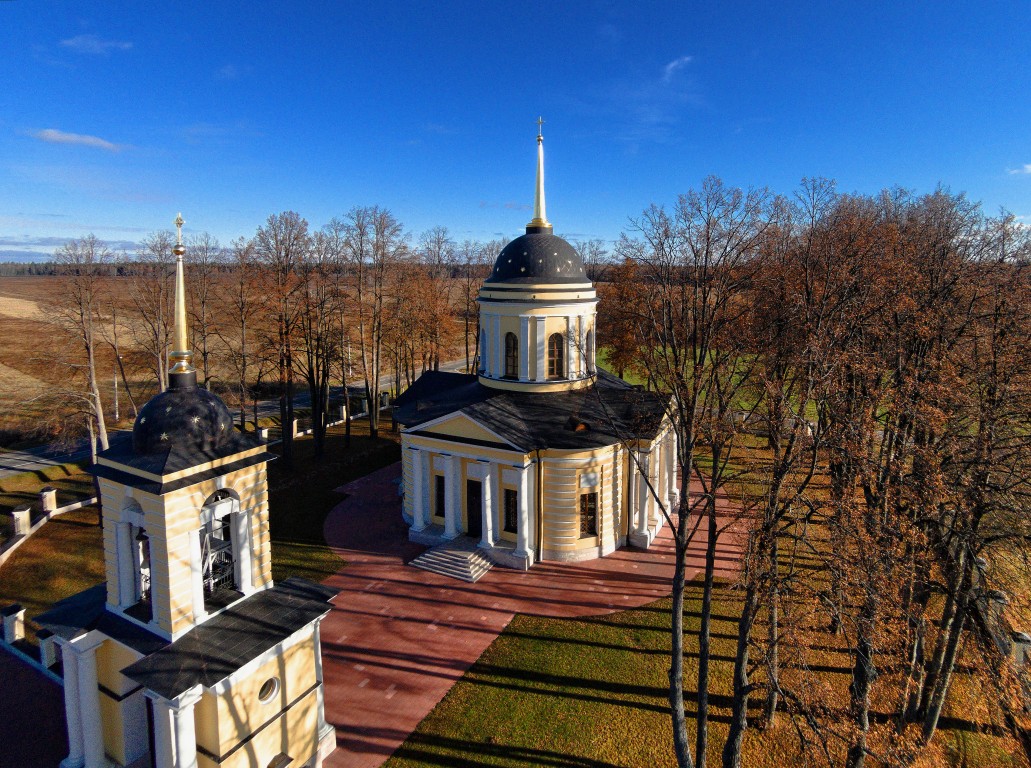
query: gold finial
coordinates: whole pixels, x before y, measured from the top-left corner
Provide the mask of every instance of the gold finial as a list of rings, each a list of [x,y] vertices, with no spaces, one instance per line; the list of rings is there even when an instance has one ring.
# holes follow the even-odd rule
[[[187,335],[185,289],[183,258],[186,249],[182,242],[182,227],[185,222],[179,212],[174,222],[177,229],[177,243],[172,252],[176,255],[176,262],[174,320],[175,320],[174,335],[175,346],[170,355],[173,364],[169,370],[169,374],[186,374],[195,372],[192,362],[192,351],[189,347]]]
[[[545,228],[550,230],[553,226],[546,220],[545,207],[544,180],[544,162],[542,128],[544,121],[542,117],[538,117],[537,123],[538,127],[537,143],[538,147],[538,156],[534,210],[534,216],[527,228]]]

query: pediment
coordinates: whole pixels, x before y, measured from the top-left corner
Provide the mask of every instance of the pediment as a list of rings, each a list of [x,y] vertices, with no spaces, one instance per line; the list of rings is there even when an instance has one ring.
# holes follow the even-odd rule
[[[456,412],[432,421],[421,424],[417,429],[421,434],[429,434],[443,438],[451,437],[467,441],[475,441],[494,444],[501,443],[521,452],[525,450],[465,413]]]

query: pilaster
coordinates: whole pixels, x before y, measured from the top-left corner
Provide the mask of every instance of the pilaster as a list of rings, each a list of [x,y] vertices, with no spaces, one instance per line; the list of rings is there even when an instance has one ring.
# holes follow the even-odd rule
[[[530,335],[530,317],[526,315],[522,315],[519,319],[520,323],[520,340],[519,379],[522,381],[529,381],[530,376],[529,371],[529,363],[532,346]]]
[[[542,316],[534,316],[536,348],[536,362],[535,381],[542,382],[546,381],[547,367],[547,361],[546,357],[547,351],[546,317]]]

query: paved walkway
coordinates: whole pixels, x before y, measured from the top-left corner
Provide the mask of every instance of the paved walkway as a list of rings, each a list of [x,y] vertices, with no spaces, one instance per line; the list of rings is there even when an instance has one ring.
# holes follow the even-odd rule
[[[404,565],[426,548],[408,542],[397,493],[399,463],[339,488],[349,496],[328,515],[325,537],[349,565],[325,582],[342,590],[322,625],[321,638],[324,663],[327,720],[336,727],[338,748],[326,764],[331,768],[370,768],[380,765],[392,754],[517,613],[561,617],[597,615],[639,607],[669,594],[673,568],[672,546],[668,526],[648,551],[623,549],[603,559],[575,564],[537,564],[527,573],[496,567],[476,584],[468,584]],[[733,576],[740,558],[740,546],[728,535],[718,549],[717,568],[722,576]],[[689,580],[704,566],[704,534],[702,530],[691,550]],[[728,511],[730,502],[722,498],[719,507]]]

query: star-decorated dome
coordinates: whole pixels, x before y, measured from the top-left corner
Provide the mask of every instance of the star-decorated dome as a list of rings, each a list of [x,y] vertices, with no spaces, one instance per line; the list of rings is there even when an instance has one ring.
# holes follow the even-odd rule
[[[173,363],[168,374],[168,389],[149,400],[141,409],[134,424],[132,436],[133,452],[140,456],[172,452],[182,455],[209,454],[225,448],[236,441],[233,418],[227,406],[219,397],[197,386],[197,373],[192,364],[192,352],[189,347],[186,330],[185,291],[183,256],[186,250],[182,243],[181,228],[184,223],[180,213],[175,222],[178,230],[177,243],[173,250],[176,257],[175,296],[175,329],[174,348],[169,357]]]
[[[583,261],[574,248],[565,240],[551,233],[550,228],[528,226],[525,234],[511,241],[500,253],[486,283],[584,283],[589,282]]]
[[[143,406],[138,415],[133,428],[133,449],[135,454],[152,454],[176,449],[191,453],[216,451],[228,445],[232,440],[234,429],[233,417],[224,402],[217,396],[199,386],[174,387],[175,381],[172,387],[154,397]]]

